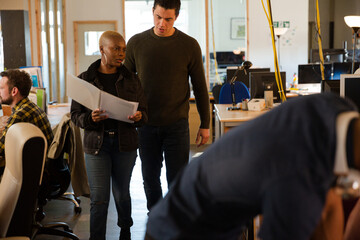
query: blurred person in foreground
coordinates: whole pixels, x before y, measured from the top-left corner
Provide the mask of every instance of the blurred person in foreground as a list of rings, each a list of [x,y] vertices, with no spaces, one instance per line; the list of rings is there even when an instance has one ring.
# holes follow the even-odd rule
[[[297,98],[284,103],[252,121],[247,122],[230,131],[210,147],[199,157],[191,161],[174,183],[165,198],[156,205],[150,213],[147,225],[146,239],[166,240],[171,239],[237,239],[248,221],[261,214],[263,218],[259,233],[260,238],[266,240],[301,240],[320,239],[312,236],[332,236],[324,239],[342,239],[343,219],[341,203],[332,190],[337,176],[349,174],[349,168],[360,169],[360,122],[358,109],[349,101],[331,94],[319,94]],[[329,210],[323,209],[326,205],[330,205]],[[336,213],[330,217],[329,213]]]

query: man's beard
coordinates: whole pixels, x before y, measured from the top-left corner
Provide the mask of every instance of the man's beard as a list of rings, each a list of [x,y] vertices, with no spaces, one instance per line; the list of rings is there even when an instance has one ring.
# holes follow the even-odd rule
[[[6,99],[4,99],[0,97],[1,104],[3,104],[12,105],[10,104],[14,101],[13,100],[12,96],[11,96]]]

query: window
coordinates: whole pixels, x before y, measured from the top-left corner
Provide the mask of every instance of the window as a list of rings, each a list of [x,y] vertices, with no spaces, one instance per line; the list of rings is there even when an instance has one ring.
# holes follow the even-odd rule
[[[100,37],[104,31],[88,31],[84,33],[84,37],[85,43],[84,42],[85,50],[85,54],[86,56],[101,55],[99,49],[99,41]]]
[[[48,101],[64,102],[68,101],[65,97],[65,65],[64,48],[63,12],[62,12],[64,0],[40,0],[41,24],[41,48],[42,58],[41,60],[43,69],[42,69],[44,85],[48,97]]]

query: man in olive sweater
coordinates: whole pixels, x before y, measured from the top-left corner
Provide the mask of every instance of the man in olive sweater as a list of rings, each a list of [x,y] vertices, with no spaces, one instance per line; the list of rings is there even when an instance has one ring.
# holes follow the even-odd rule
[[[155,0],[153,8],[154,27],[132,37],[128,43],[125,65],[130,71],[137,72],[145,92],[148,104],[148,124],[139,130],[140,152],[145,191],[147,199],[147,206],[149,210],[162,196],[160,174],[164,155],[167,171],[167,179],[169,186],[179,171],[188,163],[190,146],[188,116],[190,91],[189,82],[189,76],[192,85],[201,122],[195,143],[199,146],[205,144],[209,138],[209,128],[210,118],[208,93],[204,74],[201,50],[196,40],[173,27],[174,23],[178,16],[180,8],[180,0]]]

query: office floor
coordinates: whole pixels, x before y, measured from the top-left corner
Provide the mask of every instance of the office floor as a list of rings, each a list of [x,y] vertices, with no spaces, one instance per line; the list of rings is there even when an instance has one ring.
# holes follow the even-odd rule
[[[89,220],[90,216],[89,211],[89,199],[80,196],[82,212],[79,214],[75,214],[74,210],[74,206],[70,201],[50,200],[45,207],[46,218],[41,222],[44,224],[51,222],[62,221],[68,223],[73,230],[74,233],[82,240],[89,239]],[[130,188],[132,200],[132,215],[134,223],[133,227],[131,228],[132,240],[139,240],[144,239],[145,227],[147,219],[146,199],[144,194],[141,171],[141,163],[138,157],[133,171]],[[117,215],[113,199],[111,199],[108,212],[107,231],[107,240],[117,240],[119,237],[120,228],[116,225],[117,219]],[[54,240],[67,239],[67,238],[45,235],[38,235],[35,240]],[[163,168],[161,176],[161,181],[163,184],[163,192],[166,193],[167,187],[165,173],[165,169]],[[197,153],[204,151],[206,147],[197,148],[196,146],[191,146],[190,157]]]

